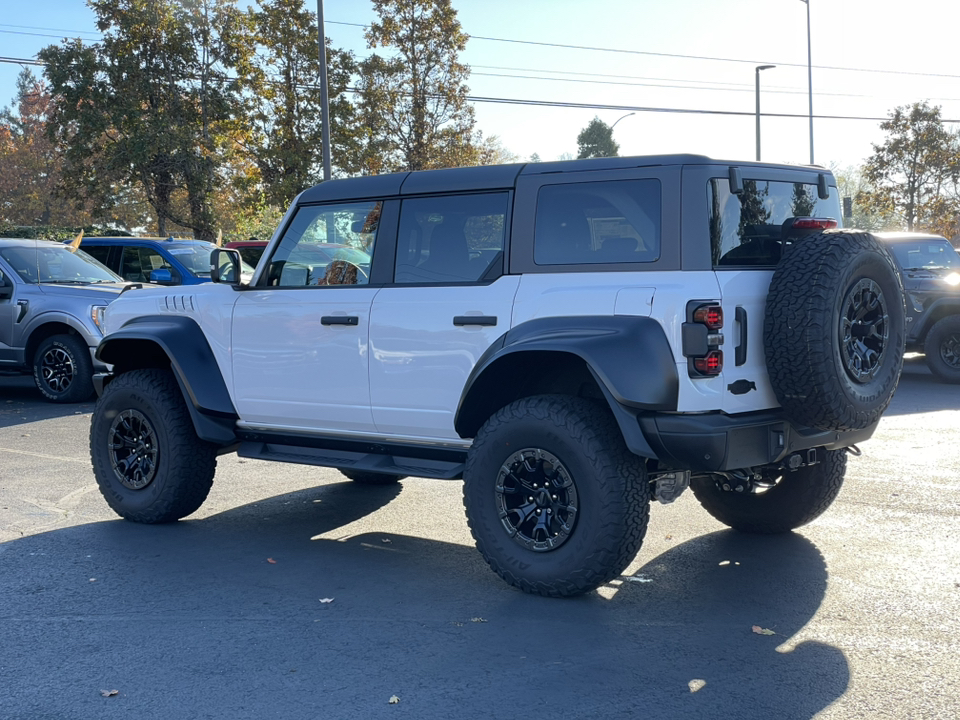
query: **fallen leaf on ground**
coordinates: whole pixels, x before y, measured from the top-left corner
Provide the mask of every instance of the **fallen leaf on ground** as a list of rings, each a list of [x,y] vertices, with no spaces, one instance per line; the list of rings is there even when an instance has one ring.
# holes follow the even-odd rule
[[[108,697],[115,696],[119,694],[119,690],[113,689],[115,690],[100,690],[101,695],[104,697]]]
[[[387,538],[383,538],[382,540],[381,538],[381,542],[385,544],[388,544],[392,542],[391,539]]]
[[[275,564],[278,562],[272,558],[267,558],[267,562],[271,564]]]
[[[485,623],[488,621],[480,617],[473,617],[475,618],[471,618],[471,622],[478,623]]]
[[[389,704],[398,704],[400,701],[399,697],[394,695],[395,696],[391,696],[389,700]]]
[[[760,627],[761,626],[754,625],[752,628],[752,632],[756,634],[763,635],[775,635],[776,633],[772,630]]]
[[[321,598],[320,597],[319,602],[324,603],[332,603],[334,600],[334,598]]]

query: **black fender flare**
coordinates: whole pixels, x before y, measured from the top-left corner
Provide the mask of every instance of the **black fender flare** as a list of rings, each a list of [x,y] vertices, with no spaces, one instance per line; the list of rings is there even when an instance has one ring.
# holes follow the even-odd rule
[[[911,338],[916,340],[922,342],[931,328],[943,317],[949,315],[960,314],[960,297],[942,297],[937,299],[924,309],[922,316],[922,324],[917,328],[909,328]],[[908,297],[907,302],[912,304],[912,299]],[[922,292],[917,294],[922,296]]]
[[[96,359],[122,369],[144,366],[144,357],[129,358],[125,350],[142,350],[146,342],[161,348],[183,393],[198,436],[202,439],[222,445],[229,445],[236,442],[234,429],[238,416],[210,345],[202,330],[194,319],[181,316],[142,316],[131,319],[118,330],[105,337],[96,348]],[[100,382],[97,389],[101,391],[107,382]]]
[[[673,353],[660,322],[648,317],[636,316],[561,316],[535,319],[519,324],[503,335],[481,356],[466,382],[455,417],[455,429],[461,437],[473,437],[484,421],[501,406],[498,401],[499,385],[523,353],[549,353],[580,358],[592,375],[616,418],[629,449],[639,455],[650,458],[657,457],[644,436],[637,415],[646,411],[676,411],[679,391],[679,378]]]

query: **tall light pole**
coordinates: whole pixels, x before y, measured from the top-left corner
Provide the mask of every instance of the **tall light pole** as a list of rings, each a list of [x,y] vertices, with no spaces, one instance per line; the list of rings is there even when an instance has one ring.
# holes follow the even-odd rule
[[[806,4],[807,14],[808,57],[808,76],[809,98],[809,129],[810,151],[810,164],[814,165],[814,146],[813,123],[812,79],[812,61],[811,42],[810,19],[810,0],[800,0]]]
[[[756,159],[759,163],[761,159],[761,145],[760,114],[760,72],[767,69],[771,69],[777,67],[774,65],[764,65],[755,67],[756,79]]]
[[[327,67],[325,45],[325,31],[322,0],[317,0],[318,31],[319,37],[319,50],[321,97],[321,134],[323,173],[324,182],[331,179],[331,153],[329,115],[328,84]]]
[[[616,124],[620,122],[621,120],[625,118],[636,114],[635,112],[631,112],[619,118],[610,126],[611,132],[612,134],[612,131]]]

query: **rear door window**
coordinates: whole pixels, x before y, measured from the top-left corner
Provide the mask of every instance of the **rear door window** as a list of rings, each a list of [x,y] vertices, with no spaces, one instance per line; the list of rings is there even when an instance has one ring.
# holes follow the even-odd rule
[[[784,224],[796,217],[823,217],[837,220],[841,218],[838,193],[836,187],[830,187],[830,197],[826,199],[819,198],[816,184],[755,180],[743,180],[743,193],[735,195],[730,192],[727,178],[713,178],[708,183],[708,203],[712,258],[714,267],[774,267],[779,261],[785,244],[791,242],[784,232]]]
[[[402,200],[394,281],[399,284],[478,282],[488,276],[489,271],[502,266],[509,193],[502,192],[467,195],[427,197]]]

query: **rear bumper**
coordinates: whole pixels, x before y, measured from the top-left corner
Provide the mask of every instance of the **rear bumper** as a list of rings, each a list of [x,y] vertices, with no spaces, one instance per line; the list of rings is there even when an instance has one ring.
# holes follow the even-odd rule
[[[726,471],[775,463],[795,452],[811,448],[839,449],[865,441],[873,435],[877,424],[855,431],[824,431],[796,426],[784,418],[781,410],[731,415],[716,413],[689,415],[653,414],[638,417],[644,435],[660,461],[669,466],[696,472]]]

